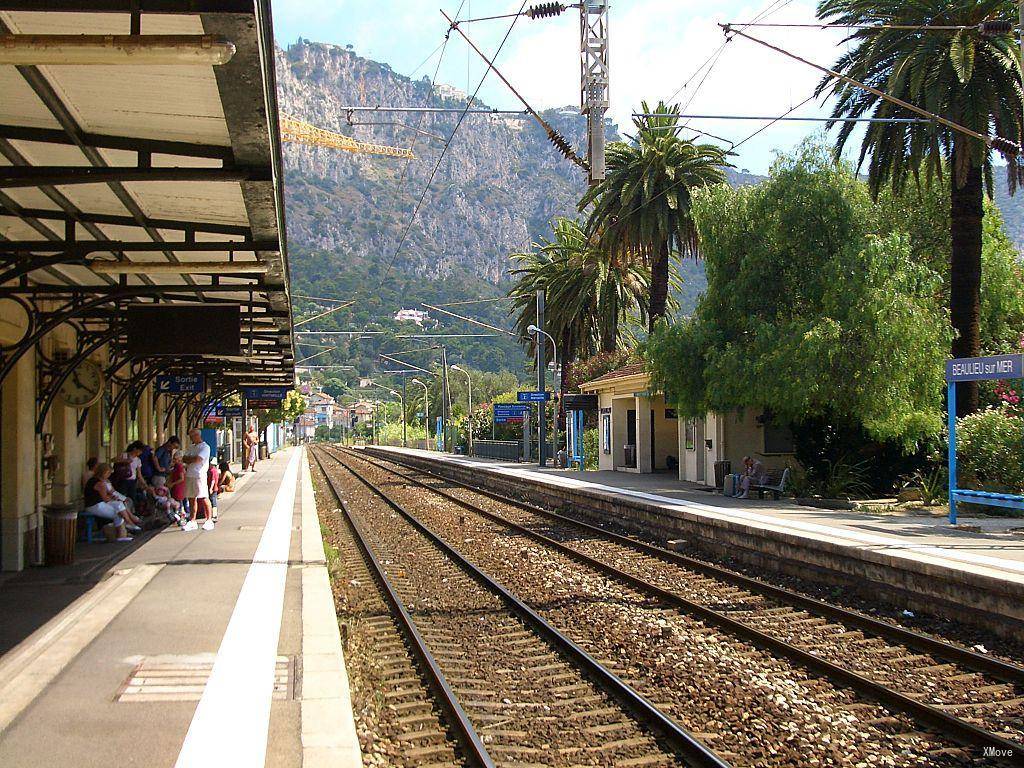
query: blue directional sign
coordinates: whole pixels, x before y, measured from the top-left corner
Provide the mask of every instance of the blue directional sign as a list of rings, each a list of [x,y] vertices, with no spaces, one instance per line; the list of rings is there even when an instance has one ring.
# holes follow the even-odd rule
[[[549,401],[551,398],[551,392],[545,391],[521,391],[517,393],[517,398],[520,403],[536,403]]]
[[[240,418],[244,416],[244,411],[243,407],[239,405],[233,406],[217,406],[215,410],[215,414],[220,417],[227,418]]]
[[[1024,378],[1024,354],[1007,354],[1003,355],[985,357],[952,359],[946,362],[946,382]]]
[[[157,376],[155,382],[156,392],[167,394],[200,393],[205,391],[205,376],[201,374],[170,374]]]
[[[494,404],[494,423],[522,422],[530,410],[530,406],[525,404]]]
[[[248,400],[284,400],[289,390],[288,386],[248,386],[242,388],[242,396]]]

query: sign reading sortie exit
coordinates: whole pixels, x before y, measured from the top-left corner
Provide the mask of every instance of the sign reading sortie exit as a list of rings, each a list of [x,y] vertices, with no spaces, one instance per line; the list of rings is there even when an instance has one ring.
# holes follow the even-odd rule
[[[1024,377],[1024,354],[1008,354],[995,356],[972,358],[960,358],[946,361],[946,381],[949,382],[1020,378]]]

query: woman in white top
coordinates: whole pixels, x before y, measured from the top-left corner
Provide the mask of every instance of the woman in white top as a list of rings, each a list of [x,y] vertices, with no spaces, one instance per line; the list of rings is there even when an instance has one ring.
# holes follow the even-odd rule
[[[99,462],[95,469],[93,475],[85,485],[84,492],[84,513],[105,520],[109,521],[103,532],[111,539],[115,538],[119,541],[131,541],[125,530],[126,524],[124,516],[125,510],[124,504],[115,498],[108,480],[112,470],[109,464]]]

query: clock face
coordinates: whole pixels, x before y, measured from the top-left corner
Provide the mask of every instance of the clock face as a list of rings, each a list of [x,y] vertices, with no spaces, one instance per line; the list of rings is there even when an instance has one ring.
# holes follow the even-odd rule
[[[102,395],[104,383],[104,375],[101,367],[93,361],[85,360],[76,367],[62,384],[61,391],[62,398],[67,405],[79,408],[88,407],[97,401]]]

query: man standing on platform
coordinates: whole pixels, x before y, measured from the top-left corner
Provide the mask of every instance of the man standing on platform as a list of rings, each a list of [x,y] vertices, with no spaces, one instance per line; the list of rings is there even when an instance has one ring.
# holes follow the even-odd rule
[[[211,454],[210,446],[203,441],[201,432],[197,427],[189,432],[191,446],[184,456],[182,461],[186,464],[185,485],[185,494],[190,503],[191,516],[189,521],[183,526],[183,531],[194,531],[198,529],[197,516],[199,503],[203,504],[205,521],[201,527],[205,530],[210,531],[214,529],[209,498],[209,491],[207,485],[207,478]]]

